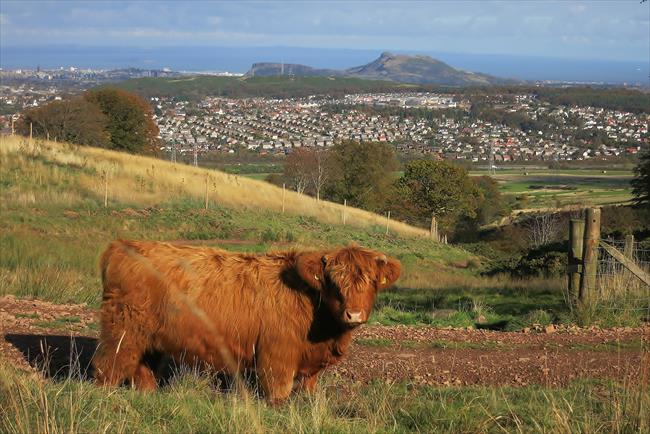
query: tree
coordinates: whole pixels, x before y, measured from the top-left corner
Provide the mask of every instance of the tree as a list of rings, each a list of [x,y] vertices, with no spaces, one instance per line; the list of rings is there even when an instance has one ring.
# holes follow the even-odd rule
[[[468,175],[466,170],[445,161],[423,160],[413,160],[406,165],[404,175],[396,182],[391,209],[395,209],[396,214],[401,218],[427,228],[432,216],[436,216],[440,228],[447,233],[451,232],[460,217],[476,218],[478,205],[482,197],[481,191]]]
[[[480,190],[481,194],[477,209],[477,220],[480,225],[484,225],[492,222],[498,218],[507,214],[508,208],[506,201],[499,190],[498,182],[493,178],[489,176],[479,176],[472,179]]]
[[[282,177],[275,177],[269,181],[281,184],[286,182],[294,189],[300,193],[306,193],[315,195],[318,201],[321,197],[321,192],[329,178],[329,172],[327,164],[328,153],[327,149],[309,148],[297,148],[290,153],[285,162]]]
[[[110,136],[106,128],[107,118],[97,106],[79,97],[59,101],[53,101],[43,106],[27,110],[22,115],[17,125],[17,133],[28,136],[31,123],[33,136],[44,138],[48,137],[81,145],[104,147],[110,143]]]
[[[329,199],[339,202],[346,200],[350,205],[373,211],[377,211],[383,208],[390,193],[394,179],[393,173],[398,169],[399,165],[393,147],[386,143],[376,142],[366,142],[346,141],[332,147],[327,158],[327,167],[329,174],[329,178],[324,188],[325,194]]]
[[[328,165],[328,151],[325,149],[316,149],[312,152],[314,153],[313,163],[313,167],[311,171],[311,182],[314,188],[317,200],[320,200],[322,188],[326,185],[329,176]]]
[[[633,193],[635,196],[635,202],[640,205],[645,205],[650,207],[650,149],[647,149],[641,157],[639,162],[635,169],[635,177],[632,181]]]
[[[110,135],[110,148],[135,153],[155,153],[159,131],[153,119],[151,106],[137,95],[114,88],[104,88],[89,91],[84,94],[84,100],[96,105],[107,118],[107,130]]]
[[[313,151],[306,148],[296,148],[287,157],[284,166],[284,177],[292,188],[299,193],[304,193],[310,182],[311,178],[311,174],[314,164],[314,160]]]
[[[538,248],[556,240],[559,234],[560,224],[559,216],[551,213],[540,213],[532,216],[525,221],[523,225],[527,230],[528,241],[531,247]]]

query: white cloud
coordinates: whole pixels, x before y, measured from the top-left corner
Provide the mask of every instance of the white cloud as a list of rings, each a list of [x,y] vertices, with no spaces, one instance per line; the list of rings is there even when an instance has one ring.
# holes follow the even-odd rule
[[[223,17],[217,16],[210,16],[206,18],[207,22],[211,25],[216,26],[220,25],[223,21]]]

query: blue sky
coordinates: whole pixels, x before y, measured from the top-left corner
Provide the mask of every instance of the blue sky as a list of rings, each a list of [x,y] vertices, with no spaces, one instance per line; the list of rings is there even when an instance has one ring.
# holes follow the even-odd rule
[[[464,53],[528,55],[582,59],[649,61],[650,56],[650,1],[640,5],[640,0],[592,1],[460,1],[376,2],[368,1],[240,2],[180,1],[176,2],[56,1],[26,1],[0,0],[0,44],[5,47],[61,45],[137,47],[191,46],[252,47],[279,46],[392,50],[412,50]]]

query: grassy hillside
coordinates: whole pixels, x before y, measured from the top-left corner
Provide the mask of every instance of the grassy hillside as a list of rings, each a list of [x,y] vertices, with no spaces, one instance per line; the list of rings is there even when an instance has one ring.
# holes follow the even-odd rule
[[[460,249],[435,243],[427,237],[427,232],[368,212],[310,198],[263,182],[203,169],[99,149],[38,141],[29,144],[25,138],[3,137],[0,142],[1,167],[0,172],[2,224],[0,270],[0,294],[13,294],[57,301],[98,303],[100,293],[96,265],[97,257],[108,241],[115,238],[139,238],[208,244],[236,250],[264,251],[269,249],[306,248],[341,245],[354,241],[400,257],[407,267],[427,269],[431,272],[458,263],[468,263],[472,256]],[[204,209],[207,179],[208,209]],[[281,212],[283,193],[285,197],[285,213]],[[107,192],[108,206],[104,207],[104,197]],[[342,225],[343,212],[346,218],[346,225]]]
[[[127,80],[116,84],[117,87],[146,96],[160,96],[175,97],[183,99],[200,99],[206,96],[239,97],[303,97],[311,95],[323,95],[342,96],[349,93],[380,92],[387,92],[413,89],[417,86],[386,81],[354,78],[328,77],[294,77],[284,76],[262,77],[227,77],[198,75],[179,78],[143,78]]]
[[[461,249],[432,242],[424,230],[390,220],[387,235],[385,217],[285,191],[285,210],[282,214],[282,189],[261,181],[159,160],[98,149],[38,141],[30,144],[22,137],[3,137],[0,142],[1,226],[0,293],[60,302],[86,302],[96,307],[101,297],[97,258],[107,243],[114,238],[137,238],[201,244],[240,251],[259,251],[344,245],[352,241],[394,255],[402,261],[404,271],[396,288],[380,294],[372,321],[387,324],[474,326],[479,316],[503,328],[518,329],[534,322],[563,321],[567,314],[563,304],[562,281],[550,279],[518,280],[481,276],[482,260]],[[453,310],[454,314],[439,317],[430,313],[437,309]],[[208,182],[208,210],[205,206],[206,178]],[[346,225],[341,224],[343,211],[346,215]],[[106,191],[108,200],[105,208],[104,199]]]
[[[120,203],[135,206],[151,206],[165,202],[190,199],[204,201],[206,194],[206,182],[209,202],[224,207],[242,210],[255,210],[281,212],[284,206],[285,214],[317,219],[320,223],[341,224],[345,214],[346,224],[359,227],[388,226],[390,232],[409,237],[427,237],[428,231],[392,220],[388,222],[384,217],[366,211],[316,199],[287,190],[283,190],[271,184],[221,172],[172,163],[162,160],[116,152],[110,150],[35,140],[30,144],[26,138],[6,136],[1,138],[1,150],[3,157],[21,156],[33,164],[44,161],[48,167],[55,166],[74,171],[77,183],[68,191],[64,192],[70,205],[85,200],[82,196],[95,195],[97,199],[103,199],[105,184],[104,176],[108,176],[108,197],[111,204]],[[52,186],[41,177],[51,174],[56,177],[66,174],[54,170],[37,178],[38,186],[46,187],[34,192],[34,201],[41,202],[55,199],[60,200],[58,192],[52,192]],[[10,189],[6,194],[18,194]]]

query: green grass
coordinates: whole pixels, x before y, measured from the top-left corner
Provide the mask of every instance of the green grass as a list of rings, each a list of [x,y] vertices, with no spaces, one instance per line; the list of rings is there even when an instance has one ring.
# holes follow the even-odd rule
[[[493,279],[468,276],[460,277],[440,282],[441,287],[425,287],[417,282],[405,282],[392,289],[379,294],[370,322],[387,325],[400,324],[445,327],[463,327],[484,328],[500,330],[517,330],[536,324],[570,322],[569,311],[565,304],[562,289],[563,281],[559,279],[529,279],[520,281],[498,277]],[[420,271],[422,279],[427,282],[427,275]],[[435,273],[431,273],[431,280],[435,279]]]
[[[264,181],[262,180],[266,180],[271,173],[242,173],[242,176],[249,178]]]
[[[0,363],[0,431],[8,433],[51,432],[128,432],[149,433],[172,432],[221,432],[244,433],[270,432],[331,433],[420,432],[469,432],[473,433],[494,432],[615,432],[619,433],[648,432],[650,394],[641,385],[583,381],[562,389],[553,389],[539,386],[486,388],[482,387],[437,387],[377,382],[369,385],[346,383],[328,376],[314,396],[298,395],[279,407],[269,407],[264,402],[237,392],[223,393],[216,390],[209,376],[190,373],[173,378],[171,384],[154,393],[142,393],[125,388],[110,391],[73,379],[41,382]]]
[[[601,351],[606,352],[629,351],[635,351],[650,350],[649,344],[638,338],[625,341],[607,341],[609,342],[591,344],[587,343],[573,342],[568,345],[563,347],[574,351]]]
[[[397,341],[380,338],[368,338],[366,339],[355,339],[355,343],[359,345],[373,347],[395,347],[407,349],[486,349],[503,348],[496,341],[475,342],[460,342],[443,340],[423,341],[406,340],[402,341]]]
[[[69,315],[71,316],[66,316],[62,317],[49,321],[38,321],[33,324],[37,327],[52,329],[57,329],[66,328],[72,324],[77,324],[81,322],[81,319],[77,316]]]
[[[526,201],[519,204],[520,208],[532,208],[553,207],[571,205],[624,203],[632,198],[630,181],[634,175],[631,171],[623,170],[613,170],[603,173],[599,170],[583,169],[562,170],[516,169],[505,169],[498,171],[494,177],[498,182],[502,193],[520,198],[524,195],[529,197]],[[486,174],[479,172],[471,172],[475,176],[481,176]],[[525,171],[529,175],[524,175]]]
[[[377,347],[388,347],[396,345],[394,341],[387,339],[379,338],[370,338],[366,339],[356,339],[355,342],[359,345]]]
[[[34,319],[38,319],[39,318],[39,314],[35,313],[19,313],[14,315],[17,318]]]

